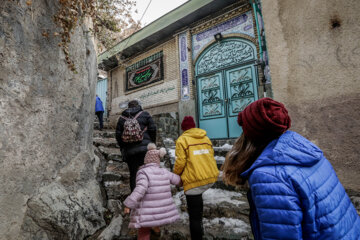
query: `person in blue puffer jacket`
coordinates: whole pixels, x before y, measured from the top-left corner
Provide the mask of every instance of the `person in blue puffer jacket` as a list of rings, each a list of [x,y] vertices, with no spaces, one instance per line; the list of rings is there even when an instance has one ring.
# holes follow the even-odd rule
[[[249,104],[238,116],[238,122],[244,131],[227,156],[223,168],[223,177],[225,182],[232,185],[243,184],[247,181],[249,186],[248,198],[250,206],[250,221],[253,234],[256,239],[317,239],[324,240],[337,239],[360,240],[360,218],[337,176],[332,166],[323,153],[316,145],[297,133],[288,130],[291,124],[291,120],[286,109],[283,104],[268,98],[264,98]]]
[[[104,110],[103,105],[101,100],[98,96],[97,94],[96,97],[96,102],[95,109],[95,113],[97,116],[99,120],[99,130],[102,130],[103,128],[103,116]]]

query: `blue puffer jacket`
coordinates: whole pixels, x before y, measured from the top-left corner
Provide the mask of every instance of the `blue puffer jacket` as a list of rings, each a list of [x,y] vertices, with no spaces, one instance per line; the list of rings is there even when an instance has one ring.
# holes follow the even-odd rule
[[[104,112],[104,110],[103,105],[101,100],[97,95],[96,99],[95,112]]]
[[[287,131],[277,139],[271,142],[248,170],[240,176],[248,179],[250,190],[248,194],[250,206],[250,220],[255,239],[319,239],[328,240],[337,239],[360,240],[360,219],[354,207],[339,180],[329,161],[324,156],[321,150],[315,145],[300,135],[291,131]]]

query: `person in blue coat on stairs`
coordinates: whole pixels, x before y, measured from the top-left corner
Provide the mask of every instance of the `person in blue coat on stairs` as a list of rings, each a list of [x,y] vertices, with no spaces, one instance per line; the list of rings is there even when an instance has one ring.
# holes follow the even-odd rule
[[[103,128],[103,116],[104,110],[103,105],[101,100],[98,96],[97,94],[96,97],[96,102],[95,109],[95,113],[97,116],[99,120],[99,129],[102,130]]]
[[[238,116],[238,124],[243,128],[243,133],[237,140],[232,149],[227,156],[223,168],[223,178],[226,183],[234,185],[243,184],[247,181],[249,186],[248,197],[250,208],[250,221],[253,234],[255,239],[303,239],[336,240],[340,239],[355,240],[360,240],[360,218],[337,176],[332,166],[323,153],[316,145],[297,133],[289,130],[291,124],[291,120],[286,109],[283,104],[268,98],[264,98],[249,104]]]

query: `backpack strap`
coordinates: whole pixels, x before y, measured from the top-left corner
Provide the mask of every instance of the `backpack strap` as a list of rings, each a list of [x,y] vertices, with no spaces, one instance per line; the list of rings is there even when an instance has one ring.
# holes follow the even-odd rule
[[[141,111],[132,119],[137,119],[141,114],[143,111]],[[146,127],[140,132],[143,134],[147,131],[147,127]]]
[[[135,115],[136,116],[132,118],[128,118],[122,115],[120,115],[120,117],[126,120],[136,119],[135,120],[140,116],[140,114],[144,111],[141,111]]]
[[[143,111],[140,111],[138,114],[137,113],[133,119],[137,119]]]
[[[120,118],[123,118],[124,120],[128,120],[130,119],[122,115],[120,115]]]

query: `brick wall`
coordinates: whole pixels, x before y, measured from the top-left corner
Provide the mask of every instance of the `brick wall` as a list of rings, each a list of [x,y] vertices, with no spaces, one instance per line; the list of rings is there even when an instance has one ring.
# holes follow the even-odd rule
[[[141,100],[140,101],[144,109],[152,109],[157,113],[161,112],[162,106],[170,104],[171,106],[179,101],[180,91],[180,85],[178,55],[178,51],[176,37],[173,37],[172,39],[133,58],[112,71],[111,87],[110,87],[109,92],[111,92],[111,106],[110,119],[112,126],[117,116],[125,109],[119,107],[120,104],[133,99]],[[125,68],[154,54],[163,50],[164,80],[143,87],[135,90],[126,92],[125,90],[126,86],[126,79]],[[171,111],[177,111],[173,106]],[[155,110],[154,108],[160,108]]]

